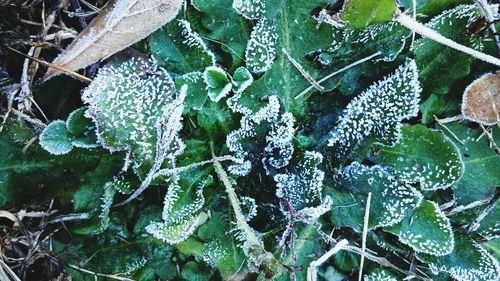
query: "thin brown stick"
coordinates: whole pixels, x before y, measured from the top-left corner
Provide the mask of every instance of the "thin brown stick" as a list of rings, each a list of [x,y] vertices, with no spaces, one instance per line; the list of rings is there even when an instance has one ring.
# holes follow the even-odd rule
[[[7,46],[8,49],[23,56],[33,60],[45,66],[49,67],[54,68],[67,74],[77,79],[90,83],[93,81],[89,78],[76,72],[72,71],[60,66],[50,63],[47,62],[40,59],[29,56],[11,47]]]
[[[125,281],[136,281],[133,279],[116,275],[108,274],[98,273],[70,264],[68,264],[69,267],[84,273],[90,274],[95,276],[104,277],[116,280]]]
[[[322,92],[326,89],[318,83],[296,60],[291,56],[285,48],[283,48],[282,51],[283,53],[294,66],[302,75],[311,85],[312,86],[319,91]]]

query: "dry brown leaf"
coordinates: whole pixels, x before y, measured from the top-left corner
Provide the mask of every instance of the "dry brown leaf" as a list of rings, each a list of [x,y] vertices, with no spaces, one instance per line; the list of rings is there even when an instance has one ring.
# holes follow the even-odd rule
[[[157,29],[173,19],[178,13],[184,0],[110,0],[100,13],[75,39],[52,63],[58,66],[70,70],[78,70],[109,56],[141,40]],[[61,71],[50,67],[44,79],[48,79]]]
[[[462,104],[462,115],[469,120],[487,125],[492,125],[500,123],[500,72],[490,73],[484,75],[469,85],[464,92]]]

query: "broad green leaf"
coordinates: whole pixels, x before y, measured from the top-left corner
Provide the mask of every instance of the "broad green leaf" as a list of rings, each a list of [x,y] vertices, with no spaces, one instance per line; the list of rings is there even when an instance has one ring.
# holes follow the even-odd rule
[[[346,0],[342,11],[340,17],[351,25],[357,28],[363,28],[367,26],[372,23],[376,23],[385,22],[391,21],[396,8],[396,4],[394,0],[379,0],[375,1],[371,0]]]
[[[455,246],[454,237],[450,222],[443,212],[440,210],[438,205],[432,201],[424,200],[416,209],[408,213],[404,220],[400,223],[384,229],[384,230],[392,233],[398,236],[399,241],[409,246],[418,253],[423,253],[438,256],[443,256],[451,253]]]
[[[183,85],[187,85],[187,91],[185,101],[185,112],[189,112],[190,110],[199,111],[202,109],[206,102],[208,97],[206,88],[206,84],[204,81],[202,72],[191,72],[178,77],[175,80],[177,90],[180,91]]]
[[[235,0],[232,7],[245,17],[256,20],[258,16],[257,22],[252,32],[252,38],[248,41],[246,53],[247,68],[251,71],[267,69],[267,71],[246,90],[239,103],[255,112],[266,103],[260,99],[270,94],[278,96],[286,111],[293,113],[297,117],[305,116],[306,108],[303,98],[294,99],[301,91],[307,88],[310,84],[284,54],[286,51],[312,77],[318,80],[320,74],[306,58],[308,54],[319,49],[327,49],[331,42],[332,27],[325,25],[317,27],[317,23],[311,15],[312,11],[323,4],[322,0],[300,1],[272,0],[257,0],[243,1]],[[248,65],[248,61],[255,65],[255,69]],[[260,46],[259,43],[265,43],[265,46]],[[243,7],[236,3],[243,3]],[[255,14],[251,11],[260,11]]]
[[[132,58],[128,60],[109,64],[101,69],[90,85],[84,91],[82,100],[89,105],[86,114],[92,118],[97,128],[97,133],[100,143],[111,152],[124,150],[131,153],[135,171],[139,173],[150,168],[155,160],[158,145],[164,150],[180,153],[182,151],[180,141],[177,136],[160,141],[165,130],[172,131],[172,135],[179,131],[182,125],[179,120],[170,120],[174,118],[178,118],[176,112],[181,101],[177,100],[176,88],[173,81],[165,70],[156,66],[153,61],[140,58]],[[171,127],[166,128],[160,125],[169,123]]]
[[[182,267],[181,276],[185,279],[183,280],[196,281],[202,281],[209,280],[212,275],[213,274],[211,270],[202,264],[192,261],[190,261]]]
[[[250,36],[250,28],[251,24],[237,14],[235,10],[231,8],[233,0],[194,0],[190,2],[196,9],[202,13],[201,18],[201,23],[203,27],[203,30],[199,30],[200,34],[205,36],[211,38],[215,45],[221,47],[225,52],[231,56],[231,69],[234,69],[244,63],[245,50],[247,42]]]
[[[335,157],[341,160],[354,151],[370,137],[376,137],[376,142],[393,147],[400,139],[400,134],[401,121],[416,116],[418,112],[418,107],[419,97],[421,90],[418,80],[418,71],[415,62],[409,59],[394,72],[383,80],[376,83],[351,101],[345,110],[337,126],[329,133],[328,146],[333,147]]]
[[[202,39],[192,28],[190,22],[183,20],[176,20],[164,26],[162,29],[161,29],[152,34],[149,40],[149,44],[152,54],[158,61],[158,63],[169,71],[179,74],[186,74],[195,71],[202,71],[206,68],[215,64],[215,56]]]
[[[414,48],[415,58],[420,74],[420,80],[423,86],[423,97],[427,98],[432,94],[446,94],[451,84],[455,81],[469,74],[471,66],[475,59],[471,56],[455,50],[427,38],[422,38],[415,42]],[[461,5],[445,11],[428,22],[426,26],[436,31],[446,37],[459,43],[478,50],[482,50],[483,46],[482,39],[469,33],[467,27],[480,16],[479,10],[473,5]]]
[[[72,137],[68,130],[64,121],[60,120],[57,120],[50,123],[44,130],[40,135],[39,142],[42,148],[55,155],[60,155],[69,153],[73,147],[72,141]]]
[[[225,212],[211,212],[212,216],[207,222],[199,228],[198,233],[199,238],[204,242],[203,256],[202,257],[205,262],[218,269],[222,277],[226,279],[232,276],[244,277],[248,273],[248,269],[246,267],[246,259],[241,249],[238,245],[240,244],[232,234],[230,231],[234,226],[231,221],[231,216]],[[227,207],[224,207],[227,211]]]
[[[388,170],[380,166],[375,166],[369,167],[355,162],[350,165],[340,170],[336,177],[341,188],[347,192],[344,193],[338,192],[331,194],[333,205],[330,218],[337,227],[344,226],[348,226],[360,233],[363,227],[364,213],[368,192],[372,193],[370,208],[370,215],[368,225],[369,229],[375,229],[381,227],[394,225],[402,221],[408,214],[412,210],[420,204],[423,196],[413,187],[409,184],[399,179]]]
[[[97,143],[97,137],[95,131],[96,128],[91,119],[88,118],[84,115],[86,108],[82,107],[70,113],[66,121],[66,126],[69,132],[73,137],[72,143],[74,147],[87,148],[94,148],[99,146]]]
[[[421,125],[416,125],[412,126],[403,126],[401,140],[395,147],[377,146],[376,151],[373,156],[376,162],[391,167],[399,177],[412,183],[419,182],[421,190],[434,190],[446,188],[459,181],[464,171],[464,165],[462,162],[460,152],[454,143],[442,132],[429,129]]]
[[[481,129],[473,129],[457,123],[450,123],[445,125],[456,135],[447,134],[460,150],[464,164],[464,174],[460,180],[452,186],[457,205],[461,206],[474,205],[489,199],[494,195],[497,187],[500,186],[500,173],[497,172],[496,167],[500,167],[500,158],[490,146],[489,141],[484,136],[480,139],[478,139],[482,134]],[[497,144],[500,143],[500,129],[493,127],[493,135]],[[458,142],[455,136],[460,140],[463,144]]]
[[[485,281],[498,280],[500,277],[500,268],[497,260],[488,253],[482,246],[468,238],[456,238],[454,251],[448,255],[438,257],[424,254],[417,254],[417,258],[427,263],[434,270],[445,272],[449,273],[455,280],[470,280]]]

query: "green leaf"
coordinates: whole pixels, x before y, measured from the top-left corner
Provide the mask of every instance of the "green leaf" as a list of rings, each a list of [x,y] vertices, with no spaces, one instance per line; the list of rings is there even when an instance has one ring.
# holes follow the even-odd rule
[[[334,200],[330,218],[336,226],[348,226],[360,233],[363,227],[364,213],[368,192],[372,193],[369,222],[368,223],[369,229],[375,229],[381,227],[394,225],[402,221],[410,211],[419,205],[422,199],[422,195],[413,187],[409,184],[400,180],[388,170],[378,165],[370,167],[355,162],[350,165],[340,170],[337,174],[337,180],[342,189],[346,191],[345,193],[337,192],[331,195],[333,202]]]
[[[156,66],[152,61],[135,57],[128,60],[109,64],[102,68],[92,82],[84,91],[82,100],[89,105],[86,115],[91,117],[96,125],[98,138],[103,146],[112,152],[125,150],[131,153],[135,171],[139,174],[150,168],[155,160],[157,144],[163,150],[174,151],[173,156],[183,151],[180,141],[176,135],[166,143],[161,143],[160,139],[164,130],[172,131],[173,135],[181,129],[182,125],[179,120],[169,120],[173,118],[178,118],[176,112],[180,106],[174,83],[167,72],[163,69]],[[170,121],[172,127],[166,128],[160,124],[167,124],[166,120]]]
[[[185,279],[183,280],[196,281],[202,281],[209,280],[211,277],[213,273],[212,272],[209,268],[203,267],[204,266],[193,261],[190,261],[182,267],[181,276]]]
[[[277,184],[276,196],[287,201],[293,209],[298,220],[310,222],[322,215],[330,210],[332,204],[330,197],[325,198],[323,203],[322,193],[324,172],[317,168],[323,160],[322,154],[316,152],[306,151],[301,159],[295,167],[288,167],[292,172],[281,174],[277,174],[273,177]],[[286,209],[282,210],[285,214],[290,213]]]
[[[401,242],[409,246],[418,253],[423,253],[438,256],[442,256],[450,254],[453,250],[455,246],[454,237],[450,222],[443,212],[440,210],[438,205],[432,201],[424,200],[416,209],[409,213],[401,223],[384,229],[386,231],[396,234]]]
[[[200,34],[210,38],[227,53],[231,56],[231,68],[240,66],[244,61],[244,55],[247,42],[250,35],[250,24],[243,18],[238,15],[235,10],[231,9],[233,0],[194,0],[190,2],[196,9],[202,13],[201,22],[204,31],[200,30]]]
[[[423,38],[416,41],[414,46],[415,58],[417,64],[420,72],[420,79],[424,88],[423,97],[428,98],[431,94],[442,95],[447,93],[451,84],[455,81],[468,75],[472,64],[476,60],[471,56],[450,48],[427,38]],[[480,14],[478,9],[473,5],[461,5],[445,11],[427,23],[426,26],[436,31],[442,35],[458,43],[472,48],[481,51],[483,47],[483,40],[479,37],[470,34],[467,29],[469,25],[479,18]]]
[[[418,112],[418,107],[419,97],[421,90],[418,80],[418,71],[415,62],[409,59],[394,72],[394,73],[383,80],[376,83],[351,101],[345,110],[338,125],[329,133],[328,140],[328,146],[334,147],[334,154],[337,159],[343,159],[354,151],[370,137],[376,137],[376,142],[393,147],[400,139],[400,129],[402,120],[416,116]]]
[[[396,4],[394,0],[379,0],[375,1],[371,0],[347,0],[344,5],[343,10],[340,15],[341,18],[346,21],[351,25],[357,28],[363,28],[373,23],[377,23],[391,21],[396,8]]]
[[[70,113],[66,121],[66,126],[69,133],[74,137],[72,142],[73,146],[83,148],[94,148],[99,146],[97,143],[97,137],[95,132],[96,128],[91,119],[87,118],[85,115],[86,107],[81,107]]]
[[[39,138],[39,142],[42,148],[54,155],[60,155],[69,153],[73,147],[72,141],[72,137],[66,126],[65,122],[61,120],[57,120],[52,122],[44,129]]]
[[[447,188],[458,181],[459,181],[464,171],[464,165],[462,162],[460,152],[454,143],[442,132],[428,129],[425,126],[419,125],[413,126],[403,126],[401,140],[395,147],[377,146],[373,156],[377,163],[391,167],[401,179],[414,183],[419,182],[421,189],[427,191]]]
[[[449,273],[455,280],[473,280],[482,281],[497,280],[500,276],[500,268],[497,260],[493,257],[480,245],[468,238],[458,238],[455,243],[455,249],[451,254],[439,257],[422,254],[417,254],[417,258],[429,264],[431,268],[435,270]]]
[[[173,178],[173,181],[169,186],[167,193],[164,200],[164,206],[161,222],[152,222],[147,226],[146,231],[154,236],[155,238],[160,239],[169,244],[176,244],[185,240],[195,231],[197,227],[205,222],[207,218],[207,214],[201,211],[205,202],[203,191],[204,187],[211,181],[211,177],[206,176],[206,171],[183,172],[179,179]]]
[[[457,206],[476,205],[490,199],[495,193],[496,187],[500,186],[500,173],[497,172],[494,167],[500,167],[500,157],[490,146],[489,141],[485,138],[478,139],[482,132],[480,129],[472,129],[458,123],[448,123],[446,125],[463,144],[459,143],[455,137],[449,133],[446,133],[456,145],[461,153],[465,169],[462,177],[457,183],[452,186]],[[493,135],[496,143],[500,143],[500,129],[493,127]]]
[[[185,101],[185,112],[189,112],[191,110],[197,111],[201,111],[206,102],[208,97],[206,88],[206,84],[203,78],[203,72],[191,72],[178,77],[175,80],[177,90],[180,91],[183,86],[187,84],[187,91]]]
[[[202,39],[192,28],[190,22],[183,20],[176,20],[166,25],[161,29],[153,33],[149,40],[149,44],[152,54],[158,61],[161,66],[172,72],[180,74],[184,74],[195,71],[202,71],[206,68],[215,64],[215,56]]]
[[[385,269],[378,268],[378,269],[373,270],[368,274],[365,275],[363,279],[365,281],[398,281],[398,280],[394,274],[390,271]]]
[[[206,83],[208,91],[208,95],[212,101],[217,102],[229,94],[232,89],[232,84],[227,74],[224,70],[219,67],[215,66],[211,66],[206,68],[203,75],[205,83]]]
[[[479,214],[478,221],[478,225],[473,230],[485,239],[490,240],[496,239],[500,237],[500,222],[498,218],[500,218],[500,201],[496,200],[494,204],[490,207],[489,205],[482,213]]]
[[[317,27],[317,23],[310,14],[324,2],[320,0],[303,1],[271,0],[253,0],[249,1],[234,1],[233,6],[239,13],[248,18],[260,17],[252,32],[252,37],[247,44],[246,55],[247,67],[251,72],[268,70],[246,90],[239,103],[255,112],[266,103],[260,99],[271,94],[278,96],[283,104],[285,110],[291,112],[297,117],[304,117],[307,108],[304,103],[304,98],[294,99],[301,91],[307,88],[310,84],[284,54],[283,50],[289,53],[292,58],[298,62],[307,73],[317,81],[320,73],[306,58],[307,55],[319,49],[327,49],[331,43],[332,28],[327,25],[321,25]],[[257,15],[247,11],[260,11]],[[267,45],[258,47],[259,43],[264,43]],[[243,6],[235,4],[243,2]],[[252,66],[248,65],[248,61],[252,62]]]

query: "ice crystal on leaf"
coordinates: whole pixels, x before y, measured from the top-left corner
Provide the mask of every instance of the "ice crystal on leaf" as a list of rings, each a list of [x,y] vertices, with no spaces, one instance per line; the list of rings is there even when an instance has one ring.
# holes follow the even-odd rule
[[[416,252],[439,256],[450,254],[453,250],[455,246],[455,241],[450,222],[443,212],[440,210],[438,205],[435,202],[424,200],[421,205],[414,210],[400,223],[385,229],[388,231],[398,235],[400,241],[405,244],[413,248]]]
[[[398,279],[389,271],[385,269],[379,269],[381,268],[377,269],[376,269],[370,273],[364,276],[363,280],[366,281],[398,281]]]
[[[418,125],[412,126],[404,126],[402,129],[402,137],[400,143],[393,147],[377,146],[377,150],[374,154],[374,158],[376,162],[386,165],[392,168],[399,177],[413,183],[419,182],[422,190],[428,191],[447,188],[458,181],[462,177],[464,170],[464,166],[459,149],[443,132],[429,129],[424,126]]]
[[[180,185],[179,179],[174,176],[172,178],[173,182],[169,187],[164,200],[164,207],[162,215],[162,222],[152,222],[146,227],[146,231],[154,236],[155,238],[160,239],[170,244],[177,244],[187,239],[206,218],[206,214],[200,211],[203,207],[205,200],[203,194],[203,190],[209,179],[202,180],[189,188]]]
[[[427,263],[433,271],[449,273],[455,280],[464,281],[468,281],[472,280],[477,281],[487,281],[498,280],[500,277],[500,267],[497,259],[489,253],[479,244],[467,238],[459,238],[456,242],[455,250],[450,254],[443,256],[433,256],[422,254],[417,254],[416,257],[420,260]]]
[[[306,222],[310,222],[330,210],[332,202],[330,197],[327,196],[322,203],[322,192],[324,172],[316,167],[323,161],[322,155],[316,152],[308,151],[304,153],[303,158],[295,168],[295,173],[291,172],[282,174],[277,174],[273,177],[277,184],[277,188],[276,193],[277,197],[287,201],[290,206],[298,219]],[[290,211],[284,206],[283,212],[288,215]]]
[[[343,158],[355,149],[369,137],[377,137],[377,142],[386,145],[393,146],[400,140],[400,129],[402,120],[416,116],[418,112],[418,105],[421,88],[418,81],[418,71],[415,62],[409,58],[405,63],[398,68],[394,73],[384,79],[373,85],[350,102],[344,112],[339,123],[330,134],[328,145],[334,147],[337,158]]]
[[[101,144],[112,152],[125,150],[131,153],[133,163],[136,171],[149,169],[157,159],[158,147],[170,151],[162,153],[174,155],[179,152],[182,145],[176,134],[181,128],[180,115],[173,116],[179,105],[178,98],[173,80],[164,69],[157,67],[156,62],[140,58],[131,58],[131,59],[108,65],[101,69],[96,77],[83,94],[82,100],[89,105],[86,114],[94,120],[98,137]],[[169,136],[160,136],[167,133]]]
[[[252,20],[259,19],[264,17],[266,12],[266,5],[265,0],[234,0],[232,6],[236,11],[239,14],[248,19]]]
[[[363,212],[358,212],[362,207],[366,205],[366,199],[369,192],[373,193],[372,194],[369,223],[368,222],[369,229],[373,229],[381,227],[394,225],[402,221],[408,213],[416,207],[420,205],[423,197],[412,185],[399,179],[389,170],[381,166],[375,166],[369,167],[354,161],[352,164],[339,170],[335,178],[342,188],[349,192],[351,197],[355,198],[355,203],[349,207],[332,209],[332,218],[343,225],[348,225],[352,227],[357,231],[361,231],[363,222]],[[346,209],[351,207],[352,211]],[[357,217],[352,215],[357,213]]]
[[[295,120],[291,113],[281,113],[279,99],[275,96],[270,96],[268,105],[253,114],[249,114],[242,117],[240,129],[230,133],[227,138],[226,143],[230,151],[234,153],[238,158],[242,159],[243,163],[230,166],[229,170],[232,174],[243,176],[249,173],[253,165],[258,165],[260,161],[268,174],[272,173],[273,170],[282,168],[286,166],[291,158],[294,150],[293,145],[291,142],[295,131],[293,127]]]
[[[245,54],[246,64],[249,70],[254,73],[262,73],[270,69],[276,57],[276,47],[278,39],[278,35],[276,34],[275,25],[264,18],[261,18],[252,31],[250,39],[247,46]]]

